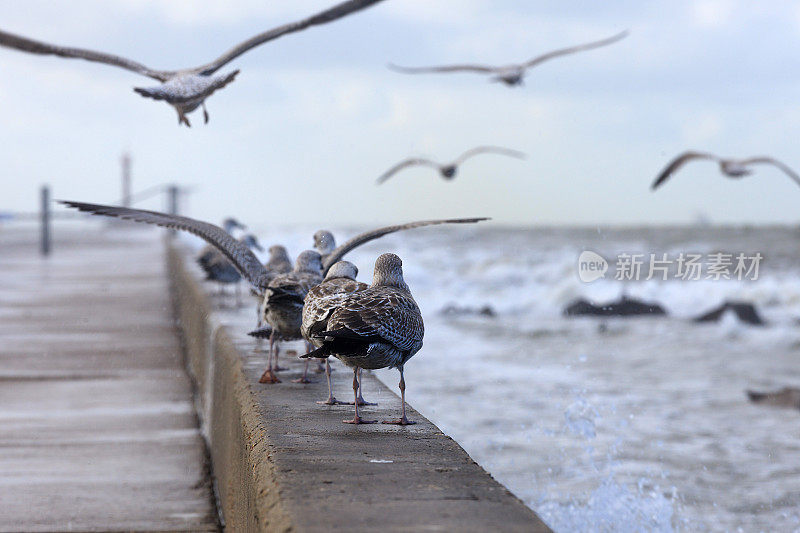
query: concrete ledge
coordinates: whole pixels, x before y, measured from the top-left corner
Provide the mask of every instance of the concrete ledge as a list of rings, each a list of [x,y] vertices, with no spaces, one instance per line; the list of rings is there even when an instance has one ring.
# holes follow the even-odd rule
[[[196,381],[198,405],[210,451],[221,510],[229,531],[372,531],[434,530],[439,531],[551,531],[532,511],[474,462],[458,444],[412,408],[408,416],[419,423],[405,427],[380,425],[356,426],[341,423],[352,414],[352,406],[320,406],[314,402],[327,396],[324,378],[306,386],[289,382],[302,371],[302,361],[282,356],[281,364],[290,368],[281,374],[282,384],[264,385],[257,383],[266,357],[246,333],[255,322],[255,314],[213,312],[205,289],[184,249],[170,243],[168,259],[176,315],[183,333],[188,367]],[[396,418],[400,399],[373,376],[364,374],[364,396],[380,405],[363,409],[368,418]],[[335,374],[336,397],[351,398],[351,374],[342,365]]]

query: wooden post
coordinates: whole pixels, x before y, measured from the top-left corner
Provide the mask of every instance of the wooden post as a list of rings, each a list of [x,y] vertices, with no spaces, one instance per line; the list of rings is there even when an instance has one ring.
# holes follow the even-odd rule
[[[40,206],[41,241],[40,246],[40,251],[43,256],[48,256],[51,251],[51,232],[50,225],[51,221],[50,210],[50,193],[49,186],[45,185],[41,187]]]

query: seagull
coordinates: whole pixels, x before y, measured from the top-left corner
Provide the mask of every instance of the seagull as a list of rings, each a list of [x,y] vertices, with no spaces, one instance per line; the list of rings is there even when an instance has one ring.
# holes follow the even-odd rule
[[[206,245],[199,253],[197,259],[198,264],[204,269],[212,260],[221,253],[214,247],[210,245]],[[228,233],[232,235],[235,229],[246,230],[246,226],[242,224],[233,218],[227,218],[223,220],[222,225],[223,229]]]
[[[222,294],[222,287],[226,284],[236,284],[236,291],[237,305],[240,305],[240,293],[238,284],[242,278],[235,266],[220,253],[219,252],[202,268],[206,273],[206,280],[215,281],[220,284],[220,291]],[[263,251],[263,249],[254,235],[248,234],[241,238],[239,241],[250,249],[255,249],[259,251]]]
[[[161,85],[150,87],[138,87],[133,90],[144,97],[165,101],[176,109],[178,116],[178,124],[191,125],[186,115],[202,106],[205,123],[210,119],[204,101],[215,92],[232,82],[239,73],[238,69],[225,74],[214,74],[228,63],[250,50],[262,44],[288,34],[303,30],[311,26],[328,23],[377,3],[383,0],[348,0],[307,18],[280,26],[254,36],[232,48],[210,63],[192,68],[177,70],[156,70],[132,60],[112,54],[85,49],[65,47],[35,40],[0,30],[0,45],[26,52],[44,55],[54,55],[67,58],[78,58],[120,67],[159,81]]]
[[[367,289],[369,285],[356,281],[358,269],[353,263],[345,261],[339,261],[330,268],[322,283],[309,290],[305,298],[302,314],[301,334],[305,340],[316,348],[322,347],[322,341],[313,335],[328,329],[328,320],[333,312],[346,298],[355,293]],[[347,402],[341,402],[335,399],[332,392],[330,362],[325,357],[325,370],[329,393],[327,400],[316,403],[327,405],[334,405]],[[359,395],[355,400],[360,405],[367,404],[360,395],[360,368],[359,371]]]
[[[486,153],[492,153],[514,157],[520,159],[525,159],[526,154],[518,151],[506,148],[493,146],[479,146],[466,151],[453,161],[448,163],[441,163],[423,158],[409,158],[395,165],[388,170],[377,179],[377,184],[380,185],[401,170],[413,166],[427,166],[432,167],[438,170],[443,179],[448,180],[452,180],[455,176],[460,165],[466,160],[476,155]]]
[[[286,248],[281,245],[274,245],[269,248],[268,252],[270,253],[268,261],[264,265],[267,270],[276,274],[282,274],[290,272],[293,267]]]
[[[456,72],[461,71],[472,72],[491,75],[490,81],[501,82],[509,86],[522,86],[527,69],[531,68],[556,57],[610,45],[629,35],[627,30],[608,38],[593,42],[556,50],[543,54],[523,63],[498,66],[467,64],[427,67],[405,67],[392,64],[388,65],[390,69],[400,72],[409,74],[424,73]]]
[[[327,323],[327,330],[311,335],[320,341],[321,346],[300,357],[307,358],[326,358],[332,355],[354,370],[353,388],[355,399],[355,417],[343,422],[352,424],[373,423],[377,421],[361,419],[358,412],[358,369],[398,368],[400,375],[399,388],[401,392],[402,416],[398,419],[382,422],[389,424],[407,425],[416,423],[407,419],[404,394],[405,386],[403,372],[404,364],[423,346],[424,326],[420,310],[403,278],[402,261],[396,254],[386,253],[378,257],[375,264],[373,282],[368,288],[354,293],[343,300],[332,312]]]
[[[268,325],[269,337],[269,351],[267,367],[259,380],[260,383],[279,383],[280,379],[276,375],[278,350],[275,346],[275,341],[290,341],[302,338],[301,328],[304,300],[309,290],[323,281],[320,253],[314,250],[306,250],[299,255],[292,273],[277,275],[268,285],[264,297],[261,314]],[[309,383],[307,377],[308,361],[306,361],[303,377],[293,381],[301,383]],[[262,337],[267,333],[259,328],[249,334],[255,337]]]
[[[685,164],[693,160],[711,160],[719,163],[720,171],[726,176],[732,178],[740,178],[752,174],[752,170],[748,166],[755,164],[771,164],[781,170],[800,186],[800,176],[785,164],[773,158],[765,156],[757,156],[744,159],[725,159],[709,153],[690,151],[686,151],[672,160],[651,185],[651,189],[655,190],[675,172]]]
[[[359,234],[337,247],[333,234],[327,230],[319,230],[313,235],[314,247],[321,255],[323,266],[323,274],[327,274],[328,270],[348,253],[357,247],[388,234],[400,231],[433,225],[473,223],[490,220],[484,216],[475,218],[441,219],[418,221],[397,225],[383,227]]]

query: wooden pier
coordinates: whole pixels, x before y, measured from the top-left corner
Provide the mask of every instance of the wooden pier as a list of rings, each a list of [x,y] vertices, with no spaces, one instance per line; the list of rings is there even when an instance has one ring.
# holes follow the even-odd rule
[[[85,230],[55,228],[52,255],[43,259],[39,254],[38,231],[0,228],[0,531],[215,531],[219,530],[204,445],[194,407],[191,383],[186,373],[170,306],[162,236],[159,232],[92,226]]]

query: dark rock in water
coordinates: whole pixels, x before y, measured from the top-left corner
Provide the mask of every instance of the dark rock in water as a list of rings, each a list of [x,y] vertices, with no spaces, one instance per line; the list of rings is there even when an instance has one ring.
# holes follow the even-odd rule
[[[564,308],[563,313],[566,316],[598,316],[605,317],[614,316],[619,317],[649,315],[656,316],[662,316],[667,315],[666,311],[661,305],[654,303],[646,302],[623,296],[621,299],[601,305],[596,305],[582,298],[576,300]]]
[[[787,407],[800,409],[800,388],[785,387],[775,392],[760,392],[748,390],[747,394],[751,402],[761,404],[780,407]]]
[[[695,322],[715,322],[719,321],[724,313],[729,310],[734,313],[740,321],[753,325],[765,325],[765,323],[758,313],[754,305],[748,302],[736,302],[726,301],[720,306],[694,319]]]
[[[485,305],[479,308],[461,307],[454,304],[448,304],[441,310],[441,314],[454,316],[459,315],[477,315],[489,317],[495,317],[497,312],[489,305]]]

